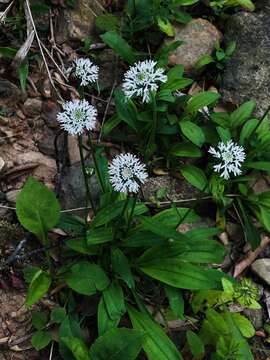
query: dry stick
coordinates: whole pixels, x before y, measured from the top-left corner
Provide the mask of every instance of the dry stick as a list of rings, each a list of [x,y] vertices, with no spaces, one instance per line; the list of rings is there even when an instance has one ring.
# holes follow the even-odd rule
[[[188,202],[195,202],[199,200],[203,201],[204,200],[209,200],[213,198],[212,196],[204,196],[206,197],[196,198],[192,198],[176,200],[173,201],[174,204],[180,204]],[[80,207],[76,208],[73,208],[69,209],[61,210],[61,213],[66,213],[71,212],[84,210],[91,209],[91,207]],[[164,206],[170,206],[172,202],[170,201],[162,201],[164,202],[160,202],[159,205]],[[0,205],[0,209],[1,208],[12,210],[16,210],[16,208],[3,205]],[[151,202],[144,202],[145,205],[150,206],[154,206],[156,207],[155,203]],[[235,197],[239,195],[233,194],[228,194],[227,197]]]
[[[98,144],[101,141],[102,133],[103,128],[108,111],[110,106],[114,90],[116,86],[116,80],[115,80],[112,87],[109,98],[107,102],[105,110],[102,121],[101,126],[100,133],[98,139]]]
[[[13,0],[2,13],[0,16],[0,21],[1,23],[4,19],[5,20],[6,17],[9,11],[13,5],[15,0]]]
[[[57,68],[58,70],[64,78],[67,82],[68,80],[68,79],[57,63],[52,56],[48,50],[42,42],[41,41],[41,45],[54,64]]]
[[[270,238],[269,237],[264,235],[262,237],[260,245],[253,251],[249,251],[249,252],[246,257],[235,266],[233,277],[238,277],[248,266],[252,264],[259,255],[265,248],[270,242]]]
[[[50,73],[49,69],[45,55],[43,51],[42,45],[38,35],[34,21],[32,15],[30,7],[29,0],[25,0],[25,1],[29,15],[29,17],[31,21],[35,35],[40,51],[42,57],[44,62],[45,66],[49,79],[50,82],[55,91],[58,93]]]

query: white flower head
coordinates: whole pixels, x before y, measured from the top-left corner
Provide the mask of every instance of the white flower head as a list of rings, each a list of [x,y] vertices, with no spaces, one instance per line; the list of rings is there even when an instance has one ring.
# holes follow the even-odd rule
[[[86,58],[79,58],[81,59],[76,59],[74,62],[74,73],[77,78],[81,80],[81,86],[86,86],[97,81],[98,79],[99,68],[97,65],[93,64],[93,62]]]
[[[187,94],[180,91],[181,90],[176,90],[173,94],[174,96],[180,98],[184,96],[187,96]]]
[[[205,115],[210,116],[210,111],[208,107],[209,106],[204,106],[203,108],[198,110],[201,114]]]
[[[222,174],[219,175],[225,179],[230,179],[230,172],[235,176],[242,174],[241,167],[243,162],[244,162],[246,155],[243,147],[238,145],[231,140],[226,143],[222,142],[218,143],[217,149],[210,147],[208,152],[221,161],[218,164],[214,166],[214,171]]]
[[[142,163],[138,157],[130,153],[126,153],[118,155],[114,158],[109,166],[110,181],[115,191],[125,193],[136,193],[139,191],[140,185],[144,183],[148,176],[145,164]]]
[[[146,103],[150,101],[150,92],[159,90],[158,89],[160,81],[163,83],[167,81],[167,77],[164,73],[165,70],[162,68],[156,68],[156,62],[151,60],[147,60],[142,62],[138,62],[127,71],[124,76],[123,89],[126,97],[130,98],[134,96],[138,97],[142,97],[142,102],[146,102]]]
[[[58,113],[57,119],[60,124],[62,128],[72,135],[78,135],[82,134],[84,130],[90,130],[94,129],[96,122],[97,115],[97,111],[95,107],[91,105],[85,100],[75,100],[64,103],[62,112]]]

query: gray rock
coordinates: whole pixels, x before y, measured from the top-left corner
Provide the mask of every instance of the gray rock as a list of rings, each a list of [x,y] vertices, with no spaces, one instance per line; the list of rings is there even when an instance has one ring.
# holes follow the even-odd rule
[[[270,285],[270,258],[263,258],[255,261],[251,266],[252,271],[259,277],[263,280],[269,285]]]
[[[258,116],[262,115],[269,105],[270,91],[270,18],[266,12],[257,13],[241,12],[230,17],[226,27],[225,36],[226,42],[231,41],[236,41],[236,49],[233,55],[227,64],[224,75],[222,92],[225,101],[238,105],[248,100],[254,99],[257,103],[256,113]]]
[[[84,207],[86,203],[86,194],[83,175],[80,163],[76,163],[69,167],[66,172],[62,179],[61,184],[60,201],[63,209],[68,209],[80,207]],[[98,182],[95,176],[92,176],[89,181],[90,189],[92,196],[94,202],[97,203],[100,195],[100,190]],[[89,161],[86,166],[92,167],[94,165]]]
[[[94,29],[95,25],[95,16],[102,14],[102,5],[104,5],[104,0],[77,0],[76,4],[74,9],[64,9],[59,18],[58,29],[56,37],[58,42],[64,42],[68,40],[78,41],[82,41],[92,33]]]
[[[243,313],[251,322],[256,330],[262,329],[263,325],[263,313],[262,309],[245,309],[244,308]]]
[[[23,111],[25,115],[31,116],[40,115],[42,108],[42,100],[38,98],[29,98],[24,102],[23,107]]]
[[[222,38],[221,34],[213,24],[206,20],[199,18],[198,19],[194,19],[184,26],[180,25],[175,26],[175,37],[166,40],[167,45],[168,44],[174,41],[184,41],[185,43],[177,48],[176,51],[171,54],[169,58],[170,65],[183,64],[187,73],[193,72],[194,67],[198,61],[203,55],[208,54],[210,55],[214,49],[216,42],[220,42]]]

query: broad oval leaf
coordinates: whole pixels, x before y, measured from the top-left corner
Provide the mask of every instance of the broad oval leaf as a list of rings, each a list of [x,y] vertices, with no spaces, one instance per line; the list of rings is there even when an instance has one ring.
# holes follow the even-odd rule
[[[208,181],[203,171],[199,168],[193,165],[181,165],[180,170],[185,179],[191,184],[195,187],[202,191],[206,191],[208,185]]]
[[[108,286],[110,282],[106,274],[103,269],[99,266],[86,261],[80,261],[71,267],[71,269],[65,274],[64,278],[68,286],[78,293],[85,295],[92,295],[99,291],[103,291]]]
[[[46,241],[47,231],[53,228],[58,223],[60,216],[60,208],[59,203],[54,193],[45,186],[30,176],[16,199],[16,213],[21,224],[29,231],[36,235],[43,243]]]
[[[144,339],[144,332],[139,330],[120,328],[110,330],[103,335],[98,338],[91,347],[90,351],[91,359],[96,360],[135,360],[140,352]]]
[[[180,143],[172,146],[170,150],[170,155],[173,155],[179,157],[196,157],[194,158],[201,157],[201,154],[202,156],[200,149],[196,146],[190,143]]]
[[[194,96],[189,100],[187,104],[186,111],[189,113],[196,113],[196,112],[204,107],[214,103],[215,102],[219,99],[220,95],[220,94],[213,92],[205,91],[207,92],[198,93],[200,94]]]
[[[205,137],[204,133],[199,126],[194,123],[190,121],[183,121],[179,123],[180,129],[181,127],[182,132],[191,142],[200,147],[202,146],[205,141]]]
[[[135,52],[125,40],[119,35],[118,35],[116,31],[109,31],[102,35],[101,36],[102,39],[104,43],[105,43],[110,47],[122,58],[130,64],[132,64],[137,61],[137,56]]]
[[[30,307],[46,294],[51,284],[51,278],[49,274],[41,270],[38,270],[33,277],[27,292],[26,303],[25,303],[27,307]]]

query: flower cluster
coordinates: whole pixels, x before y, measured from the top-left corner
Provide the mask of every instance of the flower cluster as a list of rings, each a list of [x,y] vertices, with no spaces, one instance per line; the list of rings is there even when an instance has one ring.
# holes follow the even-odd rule
[[[89,59],[81,58],[74,60],[74,73],[77,78],[81,80],[81,86],[86,86],[97,81],[98,79],[99,67],[91,62]]]
[[[217,149],[210,147],[209,152],[212,155],[216,158],[220,160],[220,163],[214,166],[214,171],[222,174],[219,175],[225,179],[230,179],[230,172],[235,176],[242,174],[241,166],[245,159],[245,152],[243,147],[238,145],[231,140],[226,143],[222,142],[218,143]]]
[[[78,135],[82,134],[84,130],[91,130],[95,127],[97,115],[97,111],[95,107],[91,105],[85,100],[75,100],[64,103],[62,112],[58,113],[57,119],[60,124],[62,128],[72,135]]]
[[[114,158],[109,166],[110,181],[115,191],[125,193],[136,193],[139,191],[140,185],[144,183],[148,176],[145,164],[141,163],[138,157],[130,153],[126,153],[118,155]]]
[[[138,97],[142,97],[142,102],[146,102],[146,103],[150,101],[150,92],[158,90],[158,85],[161,81],[163,83],[167,81],[167,77],[164,73],[164,69],[160,68],[156,68],[156,62],[151,60],[147,60],[142,62],[138,62],[127,71],[124,76],[123,89],[126,97],[130,98],[134,96]]]

